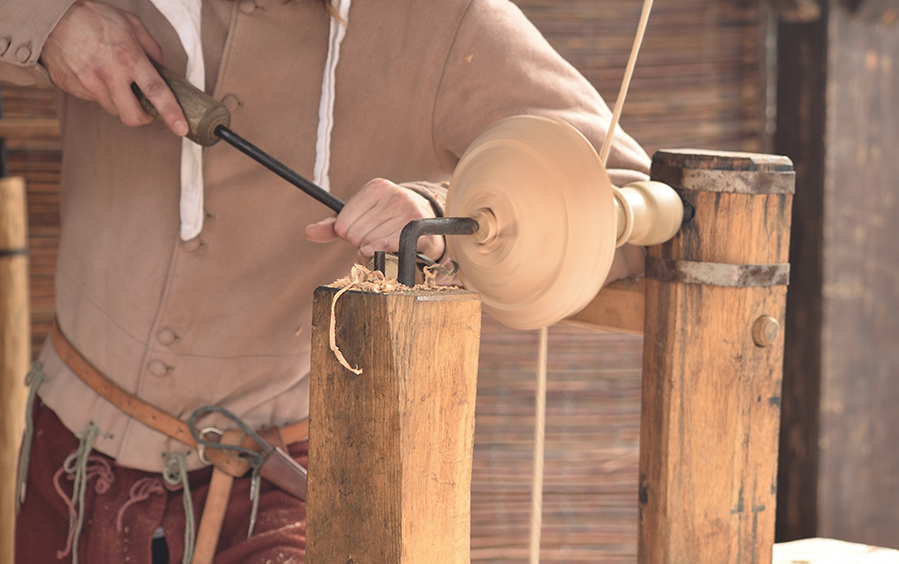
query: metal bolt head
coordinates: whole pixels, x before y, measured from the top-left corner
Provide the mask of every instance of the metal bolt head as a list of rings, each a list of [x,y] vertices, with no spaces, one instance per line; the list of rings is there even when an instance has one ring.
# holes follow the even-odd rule
[[[755,321],[752,327],[752,334],[753,340],[758,347],[767,347],[774,343],[779,336],[780,326],[777,320],[770,316],[762,316]]]

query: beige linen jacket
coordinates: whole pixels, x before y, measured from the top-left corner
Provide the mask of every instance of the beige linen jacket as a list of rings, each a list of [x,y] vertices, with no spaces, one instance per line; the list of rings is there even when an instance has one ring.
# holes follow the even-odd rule
[[[205,226],[197,240],[179,241],[179,141],[160,123],[129,129],[94,103],[59,94],[59,106],[63,146],[61,211],[62,231],[56,279],[57,312],[61,328],[83,355],[126,390],[186,421],[195,408],[213,403],[228,408],[253,426],[284,425],[307,416],[312,291],[346,274],[356,253],[346,242],[318,245],[305,240],[304,227],[331,212],[223,142],[205,150]],[[353,0],[337,69],[330,175],[332,191],[344,201],[373,177],[402,182],[445,181],[470,142],[498,119],[523,113],[558,116],[572,123],[599,148],[610,118],[610,111],[590,84],[557,54],[514,5],[504,0]],[[209,92],[232,109],[232,129],[304,175],[312,178],[323,70],[328,49],[328,15],[315,0],[208,0],[203,3],[203,43]],[[95,447],[128,467],[160,472],[165,466],[165,452],[186,452],[188,448],[126,417],[77,379],[46,344],[40,355],[48,378],[38,394],[73,432],[93,421],[103,433]],[[24,84],[44,77],[36,66],[43,42],[72,0],[5,0],[0,7],[0,78]],[[183,73],[186,58],[173,29],[148,0],[112,0],[114,4],[137,14],[164,50],[166,66]],[[630,137],[618,132],[609,163],[613,179],[621,183],[647,172],[648,157]],[[191,469],[201,465],[194,452],[189,455]]]

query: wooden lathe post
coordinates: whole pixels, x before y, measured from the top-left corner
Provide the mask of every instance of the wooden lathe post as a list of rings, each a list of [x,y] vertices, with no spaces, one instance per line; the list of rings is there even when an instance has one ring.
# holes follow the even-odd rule
[[[12,564],[13,558],[16,495],[15,488],[18,453],[25,422],[27,391],[24,382],[30,361],[31,347],[28,278],[26,194],[24,179],[20,178],[1,178],[0,183],[0,564]]]
[[[477,294],[460,290],[417,290],[379,294],[349,290],[338,298],[335,311],[336,343],[350,365],[363,369],[359,376],[343,367],[328,346],[331,306],[336,289],[321,286],[314,295],[310,400],[310,445],[307,511],[307,563],[322,564],[469,563],[470,553],[470,490],[481,304]]]
[[[771,563],[774,532],[777,457],[784,336],[778,329],[784,325],[791,204],[794,180],[792,165],[787,157],[715,152],[675,151],[655,153],[651,177],[674,187],[695,210],[695,215],[670,242],[650,248],[647,260],[644,361],[639,488],[640,523],[638,561],[642,563]]]

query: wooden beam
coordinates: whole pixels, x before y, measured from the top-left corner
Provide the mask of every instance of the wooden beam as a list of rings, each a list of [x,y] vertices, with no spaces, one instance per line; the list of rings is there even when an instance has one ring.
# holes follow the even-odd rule
[[[25,183],[22,178],[0,178],[0,563],[13,563],[15,511],[15,486],[19,445],[24,427],[24,417],[27,395],[24,379],[30,360],[30,331],[28,282],[27,227]]]
[[[791,157],[796,171],[796,188],[792,216],[790,259],[792,267],[790,291],[788,295],[785,330],[785,351],[779,459],[776,541],[780,542],[817,536],[818,528],[819,427],[822,368],[823,285],[824,253],[824,190],[827,156],[825,144],[828,128],[828,45],[830,10],[826,9],[819,21],[803,24],[779,22],[777,32],[778,59],[777,120],[774,151]]]
[[[616,281],[601,289],[595,298],[581,311],[561,321],[564,323],[591,329],[609,331],[643,336],[644,324],[645,294],[645,280],[624,279]]]
[[[335,341],[350,365],[363,369],[358,376],[340,364],[329,346],[329,328],[334,288],[320,287],[314,297],[310,394],[310,446],[307,512],[307,563],[316,564],[468,563],[470,558],[470,491],[481,302],[475,293],[459,290],[422,290],[376,294],[351,290],[341,295],[335,306]]]
[[[788,257],[790,211],[793,174],[789,159],[720,152],[657,152],[653,159],[652,178],[675,187],[696,212],[671,242],[650,248],[648,258],[639,483],[640,529],[638,543],[638,563],[718,562],[770,563],[774,532],[776,477],[783,343],[779,329],[784,323],[786,292],[782,272]]]

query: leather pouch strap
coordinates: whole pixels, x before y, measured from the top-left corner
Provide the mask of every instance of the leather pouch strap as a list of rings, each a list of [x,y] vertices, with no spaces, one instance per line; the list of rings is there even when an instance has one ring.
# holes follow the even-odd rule
[[[191,564],[212,564],[227,509],[234,478],[218,468],[214,468],[212,474],[202,515],[198,529],[194,552],[194,556]]]

